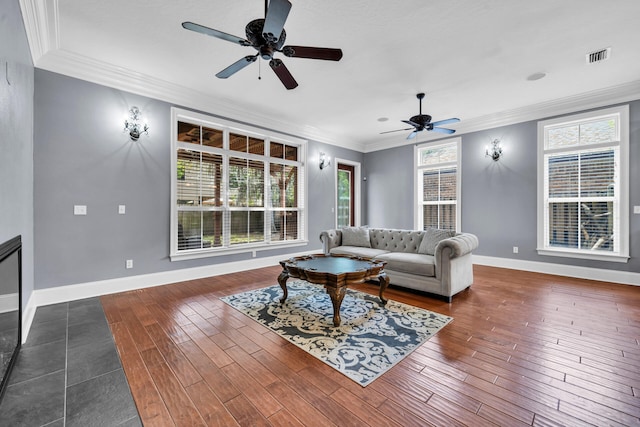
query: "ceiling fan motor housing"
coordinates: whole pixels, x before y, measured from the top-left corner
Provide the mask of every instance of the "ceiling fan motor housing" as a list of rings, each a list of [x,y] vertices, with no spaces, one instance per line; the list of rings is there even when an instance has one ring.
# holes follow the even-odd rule
[[[427,124],[431,122],[432,116],[428,115],[423,115],[422,114],[411,117],[410,121],[419,125],[420,125],[421,130],[423,130]]]
[[[255,49],[259,51],[261,57],[266,60],[272,59],[274,52],[282,49],[286,39],[286,31],[283,29],[278,40],[274,43],[266,40],[263,36],[263,30],[265,19],[255,19],[247,24],[245,30],[247,39]]]

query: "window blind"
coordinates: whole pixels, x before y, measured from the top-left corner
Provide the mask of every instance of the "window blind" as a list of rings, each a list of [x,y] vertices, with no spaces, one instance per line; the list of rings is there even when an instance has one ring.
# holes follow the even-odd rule
[[[299,240],[307,234],[302,232],[304,199],[303,167],[301,146],[267,139],[194,121],[179,119],[175,122],[176,135],[175,142],[175,212],[176,252],[187,252],[220,250],[282,242]]]

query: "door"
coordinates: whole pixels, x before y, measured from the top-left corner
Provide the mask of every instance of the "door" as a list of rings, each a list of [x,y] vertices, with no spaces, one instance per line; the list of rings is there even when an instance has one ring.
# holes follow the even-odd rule
[[[352,165],[338,163],[337,172],[337,199],[336,203],[337,209],[337,227],[355,226],[355,167]]]

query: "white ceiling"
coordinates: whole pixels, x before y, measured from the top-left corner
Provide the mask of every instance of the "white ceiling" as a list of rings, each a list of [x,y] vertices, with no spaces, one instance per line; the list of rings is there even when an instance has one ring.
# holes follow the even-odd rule
[[[366,151],[406,144],[407,132],[379,135],[385,131],[404,128],[402,121],[418,113],[417,92],[426,92],[422,111],[437,120],[458,116],[462,122],[449,126],[461,133],[640,97],[640,0],[560,0],[405,0],[401,1],[361,0],[295,0],[286,23],[287,44],[339,48],[343,49],[343,59],[338,62],[281,57],[300,86],[288,92],[262,59],[227,79],[218,79],[213,75],[242,57],[256,52],[250,47],[244,47],[182,29],[181,22],[191,21],[245,38],[244,27],[250,20],[264,16],[264,0],[20,0],[35,66],[198,109],[320,141]],[[588,65],[584,57],[588,52],[608,47],[612,49],[609,61]],[[422,132],[416,141],[440,138],[442,134]],[[540,71],[548,74],[542,80],[528,81],[527,77]]]

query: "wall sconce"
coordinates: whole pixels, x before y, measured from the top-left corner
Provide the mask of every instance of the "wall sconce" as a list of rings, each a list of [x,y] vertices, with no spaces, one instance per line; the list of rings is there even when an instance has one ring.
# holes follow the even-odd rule
[[[330,159],[325,153],[321,152],[319,154],[319,167],[322,171],[325,168],[330,166]]]
[[[500,144],[500,140],[499,139],[495,139],[491,142],[491,146],[487,146],[485,151],[485,155],[489,158],[490,156],[493,161],[498,161],[500,158],[503,152],[503,148]]]
[[[130,139],[136,142],[142,134],[148,134],[149,125],[140,123],[142,114],[138,107],[132,106],[129,111],[129,115],[128,119],[125,119],[124,130],[129,132]]]

